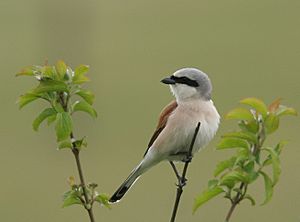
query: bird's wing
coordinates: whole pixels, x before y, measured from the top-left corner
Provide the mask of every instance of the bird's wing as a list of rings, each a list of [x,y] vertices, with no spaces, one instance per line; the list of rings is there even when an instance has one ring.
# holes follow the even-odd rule
[[[149,149],[152,145],[156,139],[165,127],[167,123],[169,117],[177,107],[178,105],[176,101],[174,100],[166,106],[162,111],[159,117],[158,125],[157,125],[156,129],[151,138],[148,144],[148,147],[144,155],[145,156]]]

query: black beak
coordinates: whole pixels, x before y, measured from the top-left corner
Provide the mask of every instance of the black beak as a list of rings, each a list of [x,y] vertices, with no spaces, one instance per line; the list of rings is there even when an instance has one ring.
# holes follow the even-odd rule
[[[165,84],[174,84],[177,82],[175,80],[169,77],[165,78],[160,81]]]

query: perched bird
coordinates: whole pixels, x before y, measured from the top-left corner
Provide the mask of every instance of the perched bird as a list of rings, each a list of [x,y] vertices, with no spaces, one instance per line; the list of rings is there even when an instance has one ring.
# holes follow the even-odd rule
[[[169,85],[172,92],[176,99],[166,106],[161,112],[156,130],[151,138],[146,151],[142,160],[112,196],[109,201],[112,203],[119,201],[139,177],[149,169],[161,161],[166,160],[170,162],[174,166],[173,161],[185,161],[198,121],[201,123],[200,128],[193,147],[193,154],[209,143],[216,133],[220,121],[220,117],[211,99],[212,86],[209,78],[205,73],[195,68],[184,68],[177,71],[169,77],[163,79],[161,82]]]

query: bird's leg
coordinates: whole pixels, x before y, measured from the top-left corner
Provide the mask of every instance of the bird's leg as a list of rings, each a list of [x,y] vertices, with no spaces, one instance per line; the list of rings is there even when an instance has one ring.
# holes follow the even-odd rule
[[[174,163],[172,162],[174,161],[169,161],[175,174],[178,181],[178,184],[175,184],[180,187],[184,187],[186,184],[187,179],[182,177],[178,172],[178,171]]]
[[[177,179],[179,180],[177,181],[181,180],[181,178],[175,165],[173,161],[169,161],[169,163],[170,163],[173,170],[175,174]]]

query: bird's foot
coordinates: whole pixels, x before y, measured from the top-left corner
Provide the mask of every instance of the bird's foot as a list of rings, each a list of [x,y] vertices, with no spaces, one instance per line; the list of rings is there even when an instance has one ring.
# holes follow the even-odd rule
[[[187,179],[182,177],[179,177],[178,180],[178,184],[175,185],[178,187],[184,187],[186,185]]]

